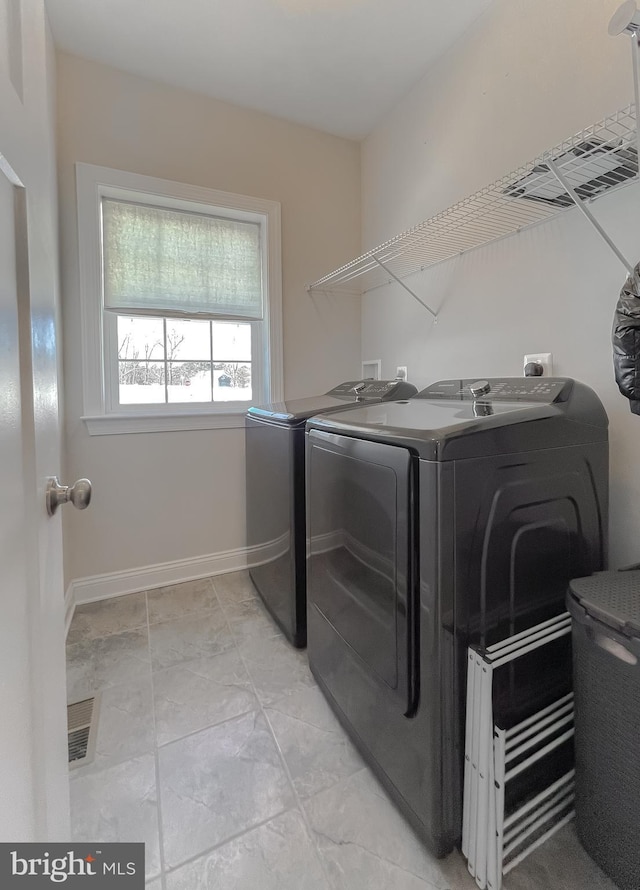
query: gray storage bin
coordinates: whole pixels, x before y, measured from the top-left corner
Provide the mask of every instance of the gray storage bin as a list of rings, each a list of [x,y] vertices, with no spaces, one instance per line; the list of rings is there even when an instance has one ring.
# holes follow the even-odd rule
[[[601,572],[570,582],[566,605],[572,617],[572,630],[575,714],[576,823],[579,838],[585,849],[608,876],[623,890],[640,890],[640,571]]]

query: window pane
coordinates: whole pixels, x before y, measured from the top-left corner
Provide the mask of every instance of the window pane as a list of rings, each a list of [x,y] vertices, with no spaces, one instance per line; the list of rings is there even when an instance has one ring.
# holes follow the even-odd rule
[[[213,334],[213,362],[235,362],[240,361],[251,362],[251,324],[247,323],[212,322]]]
[[[248,401],[252,399],[251,375],[251,364],[247,362],[227,363],[214,363],[214,401]]]
[[[119,403],[124,405],[139,404],[211,404],[215,402],[250,401],[253,397],[251,375],[251,323],[222,322],[184,319],[117,316],[118,352]],[[212,336],[214,341],[213,362],[210,357]]]
[[[200,402],[211,403],[212,394],[211,389],[211,364],[207,362],[169,362],[167,366],[168,384],[168,399],[170,403]]]
[[[167,360],[173,360],[210,361],[211,357],[210,328],[210,322],[197,320],[179,320],[167,318],[166,322],[167,338]]]
[[[119,378],[119,403],[124,404],[156,404],[165,402],[164,369],[164,362],[144,361],[125,361],[118,362]]]
[[[118,316],[117,325],[118,359],[123,360],[151,360],[162,361],[164,357],[164,343],[163,320],[159,318]]]

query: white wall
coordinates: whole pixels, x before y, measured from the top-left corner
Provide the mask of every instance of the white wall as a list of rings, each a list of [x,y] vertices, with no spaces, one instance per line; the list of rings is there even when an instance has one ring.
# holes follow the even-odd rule
[[[61,218],[67,450],[67,478],[90,477],[95,487],[91,509],[65,517],[65,555],[68,580],[236,550],[245,546],[244,467],[244,431],[222,430],[89,437],[82,421],[82,372],[79,349],[81,296],[78,286],[74,162],[81,161],[282,202],[284,352],[285,396],[294,398],[325,391],[339,381],[360,373],[360,307],[358,298],[308,297],[304,285],[360,252],[360,153],[358,144],[60,53],[58,57],[58,164]]]
[[[607,36],[607,24],[619,0],[535,0],[496,0],[474,29],[437,63],[363,144],[362,173],[364,247],[369,248],[456,202],[633,100],[629,40]],[[629,413],[627,401],[618,395],[613,378],[610,342],[611,317],[626,271],[575,209],[551,222],[437,266],[411,280],[411,287],[441,309],[437,325],[398,285],[376,291],[363,297],[363,355],[383,358],[383,377],[400,364],[408,364],[409,378],[419,386],[450,376],[520,375],[524,352],[553,352],[555,373],[582,379],[600,394],[611,420],[611,565],[640,560],[640,467],[636,457],[640,420]],[[640,258],[640,190],[635,186],[599,200],[593,210],[634,262]]]

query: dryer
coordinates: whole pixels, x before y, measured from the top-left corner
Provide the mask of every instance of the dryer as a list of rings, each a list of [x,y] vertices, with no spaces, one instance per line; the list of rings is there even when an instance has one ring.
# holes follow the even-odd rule
[[[250,407],[245,420],[247,543],[255,563],[248,571],[261,598],[280,629],[296,647],[304,647],[306,642],[305,492],[305,456],[304,441],[305,423],[310,416],[320,413],[342,411],[364,403],[370,404],[388,400],[406,398],[418,392],[417,388],[406,381],[362,379],[342,382],[323,395]]]
[[[608,491],[607,416],[597,396],[589,387],[567,378],[502,378],[483,381],[442,380],[407,400],[310,418],[307,424],[308,652],[311,669],[334,711],[397,805],[436,855],[446,855],[460,840],[466,680],[466,649],[469,644],[488,645],[563,611],[568,580],[602,569],[605,565]],[[503,703],[513,717],[536,695],[552,696],[570,680],[570,664],[561,652],[537,667],[535,690],[525,676],[514,679]]]

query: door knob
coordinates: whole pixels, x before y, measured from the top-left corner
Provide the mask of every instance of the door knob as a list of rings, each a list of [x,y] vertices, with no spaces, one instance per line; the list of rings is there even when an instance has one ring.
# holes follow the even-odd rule
[[[72,487],[61,485],[56,477],[50,477],[47,483],[46,494],[46,506],[48,515],[53,517],[59,505],[64,504],[70,501],[76,508],[82,510],[90,505],[92,486],[90,480],[86,479],[78,479]]]

